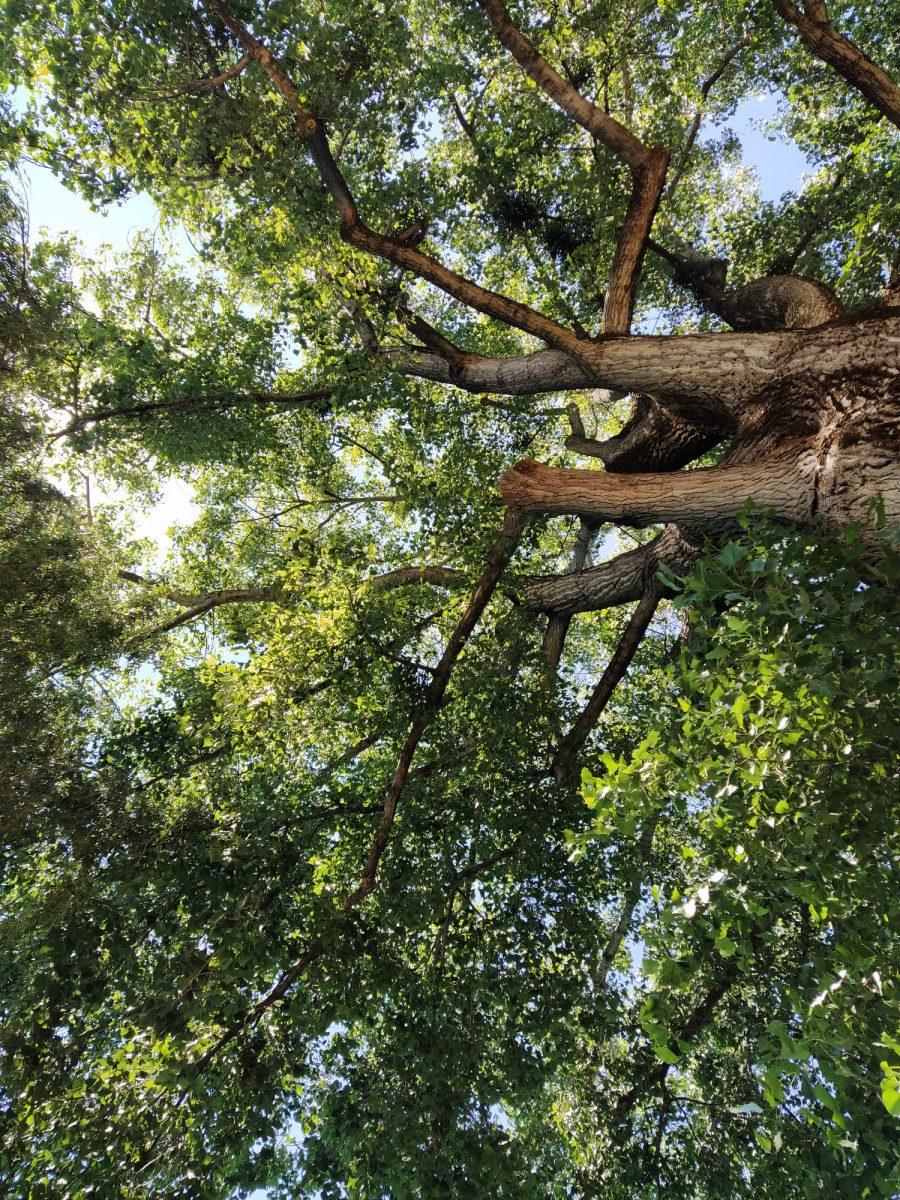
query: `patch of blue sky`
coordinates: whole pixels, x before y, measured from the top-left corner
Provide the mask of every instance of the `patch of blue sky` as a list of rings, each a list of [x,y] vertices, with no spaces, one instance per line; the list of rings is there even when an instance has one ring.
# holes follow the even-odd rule
[[[725,124],[740,140],[744,159],[755,171],[761,196],[766,201],[777,203],[784,193],[797,189],[803,175],[813,170],[813,165],[795,145],[770,131],[769,127],[775,118],[781,98],[780,93],[774,92],[746,100],[739,105],[735,113]]]

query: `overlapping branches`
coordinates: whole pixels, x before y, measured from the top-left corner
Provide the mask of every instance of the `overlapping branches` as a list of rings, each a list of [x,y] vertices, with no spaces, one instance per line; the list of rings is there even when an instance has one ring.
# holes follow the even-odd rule
[[[594,139],[626,163],[632,176],[632,191],[616,248],[605,296],[602,328],[605,334],[628,334],[646,243],[665,182],[670,153],[666,147],[646,147],[624,126],[595,105],[560,75],[515,25],[501,0],[479,0],[499,40],[534,82],[569,116],[588,131]]]
[[[513,23],[501,0],[478,0],[502,45],[552,101],[628,167],[633,185],[607,286],[601,339],[593,339],[453,271],[414,244],[422,230],[415,227],[396,237],[367,227],[350,186],[332,154],[322,116],[306,107],[291,76],[260,40],[219,0],[204,0],[253,60],[264,69],[292,111],[296,133],[307,149],[340,217],[340,235],[346,243],[410,272],[473,309],[544,341],[551,348],[514,359],[491,359],[463,351],[418,316],[403,314],[423,347],[378,349],[380,359],[397,370],[469,389],[523,395],[596,385],[662,395],[675,411],[680,396],[716,431],[736,422],[746,397],[788,363],[814,372],[816,334],[799,339],[790,332],[709,335],[690,338],[633,338],[628,335],[643,256],[666,177],[668,149],[647,146],[568,83]],[[337,904],[335,917],[353,912],[373,893],[418,746],[444,704],[453,667],[481,617],[513,553],[527,512],[576,512],[586,520],[573,565],[583,566],[592,524],[605,520],[650,524],[687,517],[701,522],[729,520],[751,494],[791,519],[804,519],[809,508],[807,490],[796,496],[794,463],[774,472],[770,464],[680,475],[619,476],[596,472],[558,472],[528,462],[507,475],[504,487],[508,510],[504,531],[490,552],[468,607],[454,630],[409,725],[356,886]],[[584,710],[557,748],[551,770],[559,783],[567,784],[576,757],[628,669],[664,594],[655,576],[667,533],[657,545],[627,558],[627,580],[615,579],[615,563],[596,569],[610,603],[638,600],[620,641]],[[198,1073],[247,1026],[256,1023],[285,996],[324,949],[324,931],[312,931],[306,949],[263,996],[244,1010],[192,1067]],[[777,312],[771,324],[809,328],[808,314],[786,322],[784,313],[799,293],[771,282],[739,298],[743,307],[760,302]],[[639,893],[630,889],[601,964],[603,980],[629,927]],[[688,1041],[704,1024],[730,984],[724,982],[699,1004],[680,1031]],[[838,315],[818,288],[802,283],[803,296],[829,316]],[[728,51],[717,72],[703,85],[703,99],[745,42]],[[551,658],[559,659],[566,623],[558,621],[551,639]],[[654,830],[651,821],[642,833],[642,848],[649,853]],[[210,592],[193,609],[232,601],[210,599]],[[688,133],[688,154],[699,127],[698,120]],[[578,609],[568,602],[557,611],[565,617]],[[622,1097],[622,1113],[634,1100]],[[409,568],[412,572],[447,568]]]
[[[413,718],[399,756],[391,783],[386,793],[379,825],[371,844],[357,885],[338,906],[338,914],[347,914],[362,904],[375,888],[379,865],[390,840],[399,801],[408,783],[414,756],[423,736],[442,708],[454,666],[485,610],[516,548],[526,520],[513,514],[507,514],[501,534],[487,555],[484,568],[465,610],[451,634],[426,690],[418,714]],[[285,997],[306,970],[323,952],[324,946],[320,937],[313,936],[304,952],[261,999],[242,1013],[192,1066],[191,1071],[196,1074],[204,1071],[222,1049],[232,1041],[249,1024],[257,1022],[268,1010]],[[188,1093],[183,1093],[178,1102],[182,1103]]]
[[[401,238],[379,233],[365,225],[361,218],[355,199],[332,154],[322,119],[301,104],[295,83],[261,41],[239,22],[221,0],[204,0],[269,75],[294,113],[296,133],[307,146],[322,181],[332,197],[339,214],[341,236],[347,243],[410,271],[472,308],[578,356],[582,339],[575,333],[525,305],[481,286],[451,270]]]

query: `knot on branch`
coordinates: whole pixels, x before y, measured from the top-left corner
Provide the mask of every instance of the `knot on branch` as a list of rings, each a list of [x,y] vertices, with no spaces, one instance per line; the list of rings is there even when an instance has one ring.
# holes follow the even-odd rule
[[[730,293],[713,306],[716,312],[736,330],[763,331],[781,329],[804,329],[817,327],[845,316],[844,308],[831,289],[822,283],[802,276],[790,275],[772,275],[755,281]]]

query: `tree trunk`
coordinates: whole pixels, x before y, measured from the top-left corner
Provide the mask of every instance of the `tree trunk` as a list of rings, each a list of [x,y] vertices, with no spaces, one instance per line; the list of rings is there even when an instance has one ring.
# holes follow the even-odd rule
[[[500,487],[505,504],[522,514],[575,514],[586,520],[642,527],[665,523],[671,526],[656,542],[599,567],[570,576],[529,581],[524,589],[527,602],[546,611],[568,613],[635,600],[661,565],[685,570],[704,535],[725,532],[748,506],[793,526],[807,526],[817,519],[834,530],[855,522],[874,546],[877,525],[900,523],[900,329],[895,315],[838,322],[813,330],[751,336],[744,345],[723,334],[723,389],[714,399],[704,339],[684,339],[701,345],[693,397],[679,363],[678,338],[671,341],[666,365],[647,355],[630,376],[642,384],[665,373],[674,390],[639,398],[632,418],[618,437],[599,444],[573,437],[568,444],[603,458],[607,470],[557,469],[524,459],[504,475]],[[673,470],[718,439],[731,442],[719,466],[695,470]],[[606,369],[603,382],[621,386],[627,373]],[[614,345],[606,356],[609,367],[626,348]]]

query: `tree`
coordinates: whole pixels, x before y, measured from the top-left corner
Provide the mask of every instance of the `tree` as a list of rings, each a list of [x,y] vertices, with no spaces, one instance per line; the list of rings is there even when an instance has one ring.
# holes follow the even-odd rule
[[[900,515],[897,402],[900,55],[887,6],[606,4],[510,12],[497,0],[475,6],[122,2],[87,7],[62,1],[7,12],[5,81],[31,90],[9,138],[100,205],[142,188],[200,244],[193,277],[145,239],[122,262],[86,263],[73,244],[38,247],[29,264],[44,339],[16,355],[10,392],[42,427],[62,465],[147,496],[166,475],[190,479],[201,511],[160,572],[120,518],[86,512],[99,529],[43,546],[34,507],[13,540],[50,565],[79,564],[49,591],[71,611],[37,623],[17,668],[24,695],[55,679],[78,705],[48,699],[32,764],[71,712],[72,750],[63,767],[12,779],[19,818],[5,834],[4,1167],[10,1186],[30,1195],[227,1196],[266,1182],[284,1196],[764,1196],[896,1194],[898,1093],[896,555],[890,534]],[[816,167],[801,193],[763,204],[733,136],[700,137],[761,86],[781,89],[780,125]],[[109,612],[108,636],[46,638],[47,626],[83,632],[77,613]],[[601,460],[604,470],[574,469],[562,450]],[[599,531],[608,558],[591,565]]]

